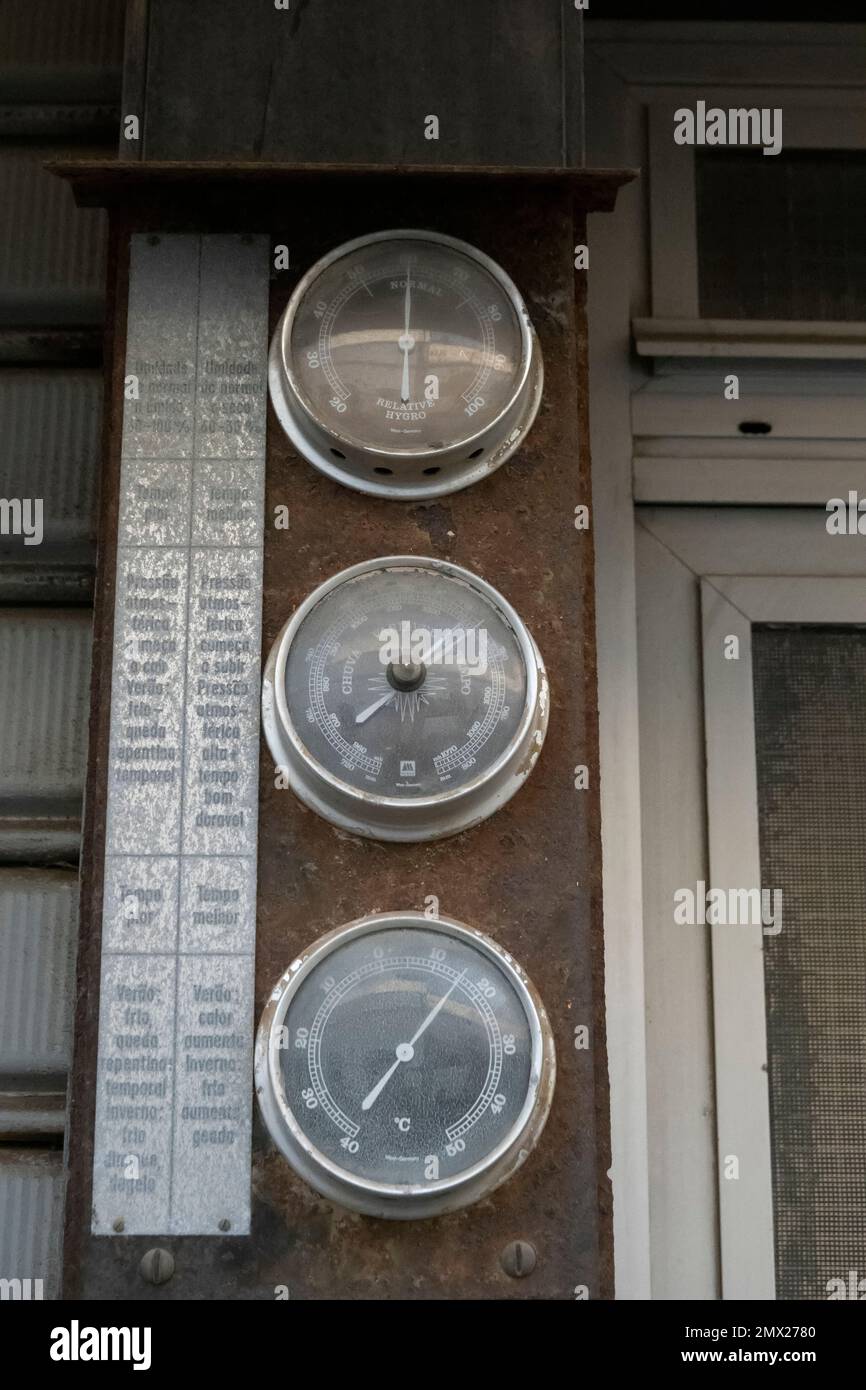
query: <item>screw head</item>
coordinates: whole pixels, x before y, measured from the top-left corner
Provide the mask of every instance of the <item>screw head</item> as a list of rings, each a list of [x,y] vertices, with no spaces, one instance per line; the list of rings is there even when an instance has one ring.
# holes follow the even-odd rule
[[[174,1274],[175,1268],[175,1262],[173,1254],[164,1248],[157,1248],[149,1249],[143,1256],[139,1266],[141,1275],[144,1280],[154,1285],[160,1285],[168,1282]]]
[[[125,1228],[124,1218],[117,1218],[113,1223],[112,1229],[117,1233],[122,1233]]]
[[[532,1244],[524,1240],[517,1240],[507,1244],[500,1257],[503,1270],[511,1277],[516,1278],[528,1277],[534,1270],[537,1263],[537,1252]]]
[[[231,1222],[227,1218],[223,1218],[218,1224],[218,1229],[223,1232],[228,1232],[231,1228]]]

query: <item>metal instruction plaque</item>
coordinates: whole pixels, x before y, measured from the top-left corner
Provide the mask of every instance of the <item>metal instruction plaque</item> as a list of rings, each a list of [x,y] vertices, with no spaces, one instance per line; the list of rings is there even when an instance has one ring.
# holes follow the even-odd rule
[[[131,248],[109,759],[92,1223],[94,1234],[245,1234],[249,1231],[258,778],[260,644],[267,361],[268,243],[263,235],[134,235]]]

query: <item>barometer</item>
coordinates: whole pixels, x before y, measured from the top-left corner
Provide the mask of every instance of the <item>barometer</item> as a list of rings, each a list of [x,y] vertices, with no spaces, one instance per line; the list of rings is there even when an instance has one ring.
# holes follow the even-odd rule
[[[494,261],[468,244],[434,232],[402,230],[376,233],[341,245],[314,265],[296,287],[273,338],[269,374],[270,393],[278,419],[298,452],[317,468],[346,486],[379,496],[410,499],[441,495],[472,484],[502,464],[523,440],[535,417],[541,397],[543,373],[540,346],[516,285]]]
[[[510,604],[488,583],[454,564],[430,558],[398,556],[370,560],[338,573],[310,594],[282,629],[266,663],[262,696],[263,728],[279,774],[306,805],[337,826],[362,836],[391,841],[432,840],[459,832],[491,815],[519,789],[532,769],[543,744],[548,718],[548,686],[542,658],[527,628]]]
[[[448,918],[429,920],[418,912],[393,912],[352,922],[322,937],[291,964],[274,988],[263,1013],[256,1042],[256,1093],[270,1135],[292,1166],[319,1193],[341,1205],[369,1215],[399,1219],[428,1217],[468,1205],[492,1191],[524,1162],[544,1126],[554,1089],[555,1055],[550,1027],[540,998],[518,963],[485,934]]]

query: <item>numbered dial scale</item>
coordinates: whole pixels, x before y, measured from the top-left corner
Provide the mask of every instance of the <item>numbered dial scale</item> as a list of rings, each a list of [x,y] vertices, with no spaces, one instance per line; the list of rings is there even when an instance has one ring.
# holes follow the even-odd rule
[[[421,841],[453,834],[489,816],[518,790],[534,765],[546,734],[549,693],[542,659],[526,627],[512,607],[493,587],[460,567],[434,559],[400,556],[371,560],[341,572],[313,592],[284,627],[267,660],[263,684],[263,725],[273,759],[301,801],[331,822],[354,833],[382,840]]]
[[[430,232],[409,230],[377,233],[342,245],[314,265],[297,286],[275,333],[270,356],[269,385],[278,419],[298,452],[321,471],[356,490],[388,497],[420,498],[444,494],[472,484],[500,465],[516,449],[533,422],[540,402],[543,374],[540,348],[521,295],[502,269],[481,252],[460,241]]]
[[[489,937],[450,919],[427,920],[422,913],[400,912],[365,918],[324,935],[289,967],[273,990],[261,1019],[256,1045],[256,1091],[269,1134],[297,1172],[317,1191],[339,1204],[369,1215],[399,1219],[428,1217],[473,1203],[504,1181],[526,1159],[545,1123],[554,1087],[555,1055],[549,1023],[538,995],[518,964]]]

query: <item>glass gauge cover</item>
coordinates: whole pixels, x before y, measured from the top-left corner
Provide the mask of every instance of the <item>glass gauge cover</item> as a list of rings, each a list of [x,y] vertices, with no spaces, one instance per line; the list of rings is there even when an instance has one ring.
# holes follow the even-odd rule
[[[469,572],[447,562],[419,557],[384,557],[344,570],[313,592],[284,627],[267,661],[263,684],[263,724],[270,751],[296,794],[312,809],[345,830],[383,840],[427,840],[453,834],[489,816],[518,790],[534,765],[545,737],[548,713],[547,680],[541,656],[521,618],[496,590]]]
[[[543,370],[538,342],[519,292],[504,271],[484,254],[465,243],[435,233],[411,230],[378,233],[343,245],[315,264],[295,289],[273,339],[269,377],[271,395],[279,421],[298,451],[320,470],[348,486],[377,495],[409,498],[438,495],[470,485],[500,465],[518,446],[533,422],[540,401]]]
[[[519,965],[490,938],[451,919],[428,920],[419,912],[376,915],[344,926],[321,938],[288,968],[272,992],[262,1017],[256,1044],[256,1091],[269,1133],[296,1171],[315,1189],[337,1203],[371,1215],[403,1219],[431,1216],[475,1202],[512,1174],[534,1146],[547,1117],[556,1076],[552,1034],[541,1000]]]

